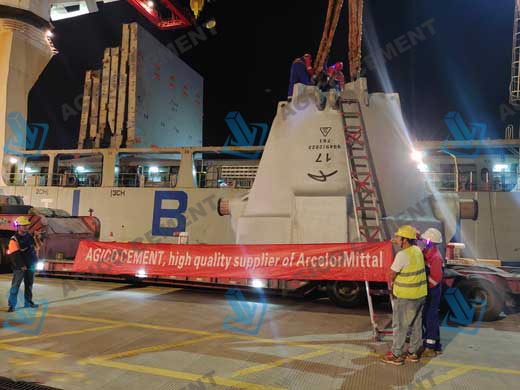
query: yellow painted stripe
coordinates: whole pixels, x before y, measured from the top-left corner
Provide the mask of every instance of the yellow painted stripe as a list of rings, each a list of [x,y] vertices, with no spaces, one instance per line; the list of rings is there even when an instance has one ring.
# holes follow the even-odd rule
[[[361,356],[371,356],[376,358],[380,358],[382,356],[380,354],[366,351],[358,349],[339,347],[334,347],[326,346],[318,344],[312,344],[301,342],[297,342],[280,340],[274,339],[258,338],[251,336],[234,335],[234,339],[235,338],[256,342],[274,344],[278,344],[312,349],[325,350],[345,353],[349,353]]]
[[[22,359],[12,358],[8,360],[8,362],[10,365],[21,366],[29,365],[33,365],[37,364],[41,362],[40,360],[30,360]]]
[[[94,358],[89,358],[84,363],[111,368],[115,368],[127,371],[166,377],[195,382],[231,387],[234,389],[261,390],[286,390],[285,388],[238,381],[216,376],[204,377],[199,374],[156,368],[106,360]]]
[[[429,389],[433,388],[433,386],[441,384],[454,379],[473,370],[464,368],[463,368],[456,368],[443,374],[434,377],[429,380],[423,380],[420,388]]]
[[[194,344],[217,339],[230,337],[226,335],[214,335],[212,336],[207,336],[200,338],[186,340],[174,343],[165,344],[142,348],[123,352],[100,356],[96,356],[96,359],[108,360],[113,359],[124,358],[141,354],[146,353],[151,353],[174,348],[182,346],[192,345]]]
[[[192,329],[181,328],[164,326],[147,324],[139,323],[110,320],[93,317],[81,316],[77,316],[58,314],[49,314],[46,316],[54,318],[74,320],[79,321],[84,321],[98,323],[102,323],[147,329],[156,330],[160,330],[181,333],[185,333],[199,335],[205,335],[209,336],[214,335],[220,335],[225,333],[210,332]]]
[[[0,344],[0,350],[4,350],[21,353],[45,357],[50,358],[61,358],[67,355],[62,353],[58,353],[47,351],[37,349],[18,346],[14,346],[6,344]]]
[[[475,365],[469,365],[463,364],[447,361],[438,360],[436,361],[432,361],[427,364],[429,364],[446,367],[454,367],[459,369],[474,370],[489,372],[495,373],[504,374],[520,375],[520,370],[503,368],[492,367]]]
[[[254,366],[233,372],[231,376],[232,378],[240,376],[248,375],[254,373],[270,369],[298,360],[303,360],[332,353],[332,351],[323,349],[321,350],[315,351],[290,357],[277,360],[273,362]]]
[[[10,343],[22,341],[41,339],[45,339],[64,336],[81,334],[101,331],[119,328],[126,326],[124,325],[109,325],[105,326],[90,328],[53,333],[36,335],[37,336],[28,336],[15,338],[5,339],[0,340],[1,343]]]
[[[93,317],[77,316],[57,314],[47,314],[48,317],[102,323],[118,325],[122,325],[139,328],[168,331],[174,332],[209,336],[226,334],[236,339],[245,340],[258,343],[265,343],[301,347],[320,350],[326,350],[338,352],[349,353],[361,356],[370,356],[378,359],[382,356],[377,353],[365,351],[358,349],[349,348],[324,346],[319,344],[312,344],[300,342],[296,342],[274,339],[269,339],[252,336],[240,335],[227,332],[225,333],[204,331],[191,329],[171,327],[138,323],[110,320]],[[484,366],[468,365],[442,360],[437,358],[429,360],[428,364],[444,367],[462,368],[503,374],[520,375],[520,370]]]

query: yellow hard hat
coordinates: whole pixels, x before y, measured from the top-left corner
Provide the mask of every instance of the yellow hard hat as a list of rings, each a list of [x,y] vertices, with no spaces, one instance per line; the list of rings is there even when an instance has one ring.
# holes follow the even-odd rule
[[[21,216],[17,218],[16,217],[15,224],[17,226],[26,226],[31,224],[31,221],[25,216]]]
[[[408,225],[404,225],[400,227],[399,228],[395,234],[395,236],[399,236],[405,238],[412,239],[416,239],[417,233],[416,229],[412,226]]]

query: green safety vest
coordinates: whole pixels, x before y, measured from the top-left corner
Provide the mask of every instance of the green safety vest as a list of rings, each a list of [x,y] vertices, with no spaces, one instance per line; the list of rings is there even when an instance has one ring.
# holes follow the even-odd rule
[[[393,286],[393,293],[396,297],[406,299],[417,299],[427,296],[427,279],[425,269],[424,257],[420,249],[416,246],[412,246],[402,251],[409,257],[409,264],[400,271],[395,279]]]

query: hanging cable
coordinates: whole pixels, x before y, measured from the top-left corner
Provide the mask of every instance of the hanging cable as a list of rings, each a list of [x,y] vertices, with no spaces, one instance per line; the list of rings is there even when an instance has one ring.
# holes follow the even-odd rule
[[[318,70],[317,65],[321,59],[325,45],[329,35],[329,30],[332,17],[332,12],[334,7],[335,1],[336,0],[329,0],[325,25],[320,44],[315,60],[315,65],[314,69],[316,73],[317,68]]]
[[[354,80],[358,78],[361,70],[362,44],[363,24],[363,10],[364,4],[363,0],[350,0],[349,5],[349,44],[348,51],[349,65],[350,79]]]
[[[343,2],[343,0],[338,0],[334,13],[334,17],[332,21],[332,24],[330,28],[329,38],[325,47],[323,55],[318,69],[322,69],[326,59],[328,56],[331,48],[335,33],[339,20],[341,13]]]
[[[327,19],[324,31],[324,38],[326,35],[326,39],[322,38],[322,42],[320,44],[320,50],[316,59],[314,69],[315,73],[316,73],[322,70],[325,60],[329,54],[341,12],[343,0],[337,0],[333,8],[332,17],[331,19],[331,14],[327,13],[328,18]],[[332,5],[333,1],[329,1],[329,9]]]

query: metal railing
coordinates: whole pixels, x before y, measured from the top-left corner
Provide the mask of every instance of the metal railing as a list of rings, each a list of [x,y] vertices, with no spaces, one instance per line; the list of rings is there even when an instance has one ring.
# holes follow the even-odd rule
[[[178,175],[176,174],[165,172],[161,172],[157,173],[148,173],[144,175],[140,175],[136,173],[123,173],[116,175],[115,182],[115,186],[120,187],[149,187],[172,188],[176,187]]]
[[[7,179],[9,184],[15,186],[47,186],[47,173],[13,173],[13,174],[9,174]]]
[[[69,173],[53,174],[52,179],[52,186],[69,187],[100,187],[102,183],[102,176],[101,172],[90,172],[81,174],[75,173]]]
[[[102,176],[100,172],[90,172],[82,174],[74,174],[70,173],[56,174],[52,174],[52,186],[67,187],[97,187],[101,186],[101,178]],[[48,173],[15,173],[8,175],[8,184],[15,186],[48,186]]]
[[[428,189],[432,189],[443,192],[496,192],[511,192],[520,190],[518,183],[519,175],[515,173],[506,172],[502,173],[496,172],[488,173],[483,177],[478,177],[472,172],[463,172],[458,174],[458,182],[456,173],[441,173],[429,172],[423,174],[425,177],[425,183]]]
[[[229,188],[235,188],[250,189],[252,186],[258,170],[258,166],[254,165],[238,166],[230,166],[216,166],[208,167],[206,172],[207,173],[199,176],[199,182],[201,187],[210,188],[220,188],[224,187]]]

